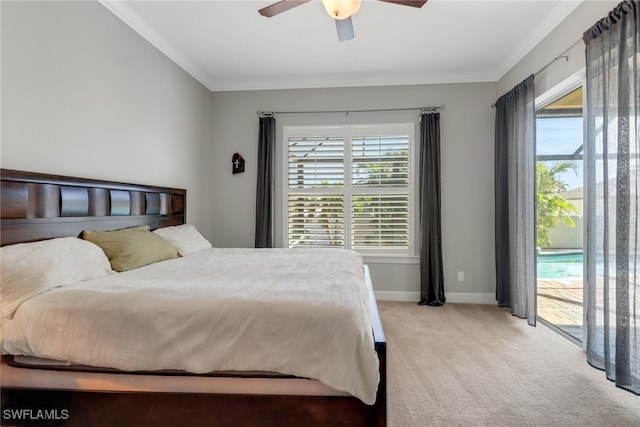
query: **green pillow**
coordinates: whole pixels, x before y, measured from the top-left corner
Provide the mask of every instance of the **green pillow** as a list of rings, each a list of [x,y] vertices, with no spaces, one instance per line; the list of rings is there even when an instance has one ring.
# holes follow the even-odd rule
[[[113,270],[120,272],[133,269],[156,262],[179,257],[177,248],[158,235],[150,231],[148,226],[142,226],[112,231],[83,231],[82,238],[99,246],[106,254]]]

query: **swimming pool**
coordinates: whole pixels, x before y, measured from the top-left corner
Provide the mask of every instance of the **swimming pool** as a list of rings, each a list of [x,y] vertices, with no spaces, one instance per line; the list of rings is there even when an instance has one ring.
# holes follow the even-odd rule
[[[540,279],[555,278],[583,278],[583,256],[582,252],[570,252],[566,253],[537,254],[537,277]]]

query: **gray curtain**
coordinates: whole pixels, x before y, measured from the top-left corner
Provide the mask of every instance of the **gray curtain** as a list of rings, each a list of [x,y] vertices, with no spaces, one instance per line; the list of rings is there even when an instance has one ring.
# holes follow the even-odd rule
[[[509,92],[498,99],[495,105],[496,110],[495,133],[495,251],[496,273],[496,298],[500,307],[510,307],[512,315],[527,319],[530,325],[535,325],[536,319],[535,240],[535,117],[534,76],[532,75]]]
[[[421,260],[421,296],[420,305],[440,306],[446,302],[444,288],[442,254],[441,225],[440,143],[440,113],[421,114],[420,137],[420,160],[419,173],[420,185],[419,190],[420,194]]]
[[[258,147],[256,201],[255,244],[255,248],[272,248],[274,245],[273,226],[274,216],[274,186],[275,126],[275,118],[268,116],[259,118],[259,134]]]
[[[640,78],[639,73],[640,51],[638,1],[624,1],[583,35],[586,46],[586,171],[587,231],[586,254],[587,318],[587,357],[590,364],[606,371],[606,376],[620,387],[640,395],[640,299],[638,187],[640,183],[640,127],[639,120]]]

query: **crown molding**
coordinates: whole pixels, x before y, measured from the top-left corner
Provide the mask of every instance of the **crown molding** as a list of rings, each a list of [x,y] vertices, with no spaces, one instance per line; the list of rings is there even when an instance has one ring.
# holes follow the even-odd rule
[[[340,78],[333,76],[300,77],[286,80],[278,79],[265,85],[265,79],[251,78],[240,81],[234,78],[221,80],[207,73],[185,57],[166,40],[148,25],[122,0],[98,0],[99,3],[200,83],[212,92],[219,91],[267,90],[280,89],[340,87],[379,86],[467,83],[498,82],[530,52],[585,0],[571,0],[556,2],[555,12],[537,26],[509,57],[492,70],[480,70],[463,73],[434,74],[408,73],[404,75],[371,75],[365,80],[360,76],[355,80],[349,77]]]

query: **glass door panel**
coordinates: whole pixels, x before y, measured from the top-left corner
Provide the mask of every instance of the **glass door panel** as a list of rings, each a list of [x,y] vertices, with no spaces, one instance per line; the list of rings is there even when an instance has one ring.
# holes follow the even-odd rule
[[[583,335],[583,141],[583,129],[582,88],[580,87],[538,110],[536,120],[536,184],[537,188],[536,221],[537,310],[538,319],[558,329],[578,341],[582,341]]]

